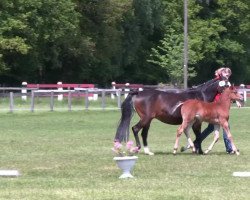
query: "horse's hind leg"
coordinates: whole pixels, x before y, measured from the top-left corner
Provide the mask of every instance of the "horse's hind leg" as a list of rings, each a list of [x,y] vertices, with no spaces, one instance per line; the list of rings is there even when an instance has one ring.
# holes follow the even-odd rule
[[[141,146],[140,140],[138,134],[141,129],[142,129],[141,122],[140,120],[136,125],[132,127],[132,130],[135,138],[136,144],[136,145],[140,150]]]
[[[148,132],[150,125],[150,121],[148,124],[143,127],[141,135],[142,135],[143,142],[144,148],[144,153],[148,155],[154,155],[154,153],[150,151],[148,145],[147,140]]]
[[[150,119],[143,117],[145,118],[141,118],[141,120],[134,126],[132,128],[134,135],[136,141],[137,147],[141,148],[141,145],[138,134],[141,129],[142,129],[142,133],[141,133],[143,141],[144,149],[144,153],[148,155],[154,155],[154,153],[152,152],[150,152],[147,141],[148,132],[150,125],[152,119],[148,118]]]
[[[154,155],[154,153],[150,152],[149,148],[148,147],[147,141],[148,131],[150,126],[151,120],[147,120],[143,119],[143,120],[141,119],[136,125],[132,127],[132,128],[136,142],[137,147],[140,148],[141,148],[141,145],[138,133],[142,128],[142,133],[141,133],[143,141],[144,149],[144,153],[148,155]]]

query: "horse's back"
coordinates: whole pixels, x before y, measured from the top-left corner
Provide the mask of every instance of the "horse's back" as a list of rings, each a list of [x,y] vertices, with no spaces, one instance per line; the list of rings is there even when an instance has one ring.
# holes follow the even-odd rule
[[[179,101],[178,95],[175,94],[177,93],[157,90],[146,90],[140,92],[135,96],[133,100],[135,109],[141,118],[144,116],[144,117],[151,118],[155,118],[165,123],[176,125],[176,124],[180,124],[182,121],[181,115],[180,113],[180,109],[177,105]]]

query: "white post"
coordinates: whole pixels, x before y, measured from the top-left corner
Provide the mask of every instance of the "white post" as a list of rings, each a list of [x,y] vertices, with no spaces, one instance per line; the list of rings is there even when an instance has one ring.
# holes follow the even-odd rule
[[[240,89],[242,90],[241,94],[243,94],[244,100],[245,103],[247,100],[247,93],[245,89],[245,85],[244,84],[240,84]]]
[[[98,100],[98,93],[93,93],[93,100],[96,101]]]
[[[114,89],[115,91],[116,87],[115,86],[116,82],[112,82],[111,85],[112,83],[112,89]],[[112,92],[111,95],[111,99],[115,99],[115,96]]]
[[[62,82],[57,82],[57,84],[59,87],[58,86],[58,91],[63,91],[62,84]],[[63,99],[63,94],[59,94],[58,97],[58,101],[62,101]]]
[[[90,101],[94,99],[94,95],[92,93],[88,93],[88,100]]]
[[[129,85],[131,84],[127,83],[125,85],[125,92],[124,97],[126,98],[128,95],[129,90],[130,92]]]
[[[25,101],[27,100],[27,94],[26,96],[27,92],[27,82],[22,82],[22,88],[21,93],[25,95],[23,95],[22,94],[21,99]]]

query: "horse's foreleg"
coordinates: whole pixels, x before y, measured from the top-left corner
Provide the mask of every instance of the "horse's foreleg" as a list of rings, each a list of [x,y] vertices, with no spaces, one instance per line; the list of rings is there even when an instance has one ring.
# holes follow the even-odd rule
[[[225,131],[229,140],[230,140],[232,147],[233,151],[237,154],[235,155],[240,155],[240,153],[237,149],[234,143],[232,135],[229,128],[228,123],[225,123],[223,126],[223,128]]]
[[[214,125],[214,137],[213,141],[210,145],[205,152],[205,154],[208,154],[212,149],[214,145],[218,140],[219,138],[219,134],[220,126],[218,125]]]
[[[196,152],[200,154],[204,154],[203,153],[201,145],[201,129],[202,123],[198,120],[193,124],[192,128],[194,133],[196,137],[196,139],[194,141],[194,145],[196,149]]]

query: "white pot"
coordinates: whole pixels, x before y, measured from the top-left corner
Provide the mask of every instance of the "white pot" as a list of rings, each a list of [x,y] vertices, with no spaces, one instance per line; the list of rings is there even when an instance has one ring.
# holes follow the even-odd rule
[[[132,174],[131,173],[132,170],[138,158],[137,156],[127,156],[123,157],[114,157],[113,160],[115,160],[118,166],[123,172],[123,174],[118,178],[133,178]]]

